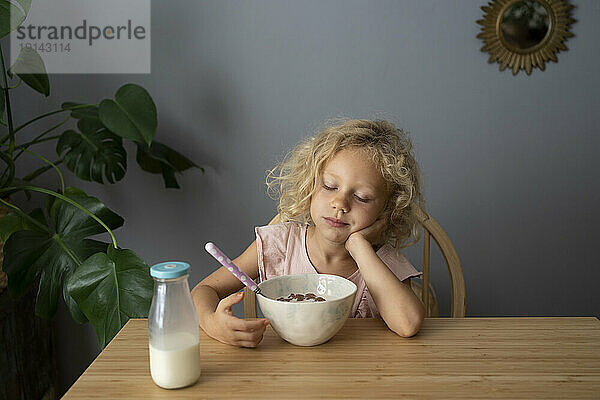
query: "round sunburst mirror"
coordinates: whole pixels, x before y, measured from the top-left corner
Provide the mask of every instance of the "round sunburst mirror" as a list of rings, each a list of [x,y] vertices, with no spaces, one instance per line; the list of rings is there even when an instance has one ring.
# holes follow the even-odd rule
[[[546,62],[550,60],[557,62],[556,54],[561,50],[566,51],[565,40],[574,35],[568,31],[570,24],[574,23],[576,19],[571,18],[571,9],[574,7],[563,0],[495,0],[480,8],[485,12],[483,19],[476,22],[483,27],[477,37],[483,40],[485,44],[480,51],[490,53],[489,63],[499,62],[501,72],[507,67],[511,68],[514,76],[522,69],[529,75],[533,68],[537,67],[544,71]]]

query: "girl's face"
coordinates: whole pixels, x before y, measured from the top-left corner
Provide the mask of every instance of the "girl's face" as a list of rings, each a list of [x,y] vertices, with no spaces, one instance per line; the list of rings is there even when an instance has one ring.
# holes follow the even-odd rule
[[[319,234],[325,239],[335,243],[343,244],[348,239],[349,235],[373,224],[385,207],[387,196],[385,190],[385,182],[380,172],[365,152],[358,149],[345,149],[340,151],[326,163],[321,178],[320,186],[311,198],[310,213]]]

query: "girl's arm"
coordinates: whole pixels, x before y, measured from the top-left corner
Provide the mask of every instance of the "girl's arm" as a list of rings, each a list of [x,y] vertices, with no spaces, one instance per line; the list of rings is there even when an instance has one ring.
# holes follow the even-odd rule
[[[243,288],[243,284],[229,271],[225,267],[221,267],[194,287],[191,293],[197,312],[200,327],[210,336],[226,344],[243,347],[256,347],[262,339],[265,328],[268,323],[266,319],[252,320],[237,319],[232,312],[232,306],[243,299],[242,293],[238,294],[236,292]],[[255,280],[258,276],[258,260],[256,242],[253,242],[242,254],[233,261],[241,270]]]
[[[346,243],[346,248],[357,264],[373,299],[381,315],[388,327],[402,337],[410,337],[417,333],[423,321],[425,313],[424,306],[411,289],[409,278],[404,282],[399,280],[396,276],[377,255],[370,242],[361,233],[357,232],[350,235]]]

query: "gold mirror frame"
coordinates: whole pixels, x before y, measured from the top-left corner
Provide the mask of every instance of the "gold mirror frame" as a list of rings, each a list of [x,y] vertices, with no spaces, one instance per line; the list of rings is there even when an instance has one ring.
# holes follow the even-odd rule
[[[499,62],[501,72],[507,67],[511,68],[514,76],[522,69],[529,75],[535,66],[545,71],[545,63],[550,60],[557,62],[556,53],[562,50],[566,52],[567,48],[564,44],[566,38],[574,36],[568,29],[570,24],[577,21],[570,16],[573,5],[568,4],[563,0],[534,0],[545,8],[549,19],[549,24],[546,36],[537,44],[527,49],[519,49],[507,43],[501,31],[501,25],[503,17],[508,9],[523,0],[494,0],[481,7],[485,14],[483,19],[476,22],[483,27],[477,37],[483,40],[485,44],[480,51],[490,53],[489,63]]]

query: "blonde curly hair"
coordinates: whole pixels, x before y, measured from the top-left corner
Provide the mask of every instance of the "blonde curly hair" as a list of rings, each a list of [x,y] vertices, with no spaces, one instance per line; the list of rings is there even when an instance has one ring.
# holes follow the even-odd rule
[[[421,187],[420,173],[412,149],[412,144],[406,132],[385,120],[354,120],[341,122],[323,129],[317,136],[308,138],[295,147],[285,158],[272,169],[267,171],[266,183],[269,196],[279,202],[277,209],[281,221],[293,221],[310,224],[314,224],[310,215],[310,204],[312,196],[321,184],[321,174],[327,162],[342,149],[356,148],[365,150],[382,174],[387,186],[388,199],[383,213],[388,215],[388,224],[383,240],[397,248],[407,247],[418,241],[420,235],[419,222],[417,215],[418,208],[424,211],[424,202]]]

